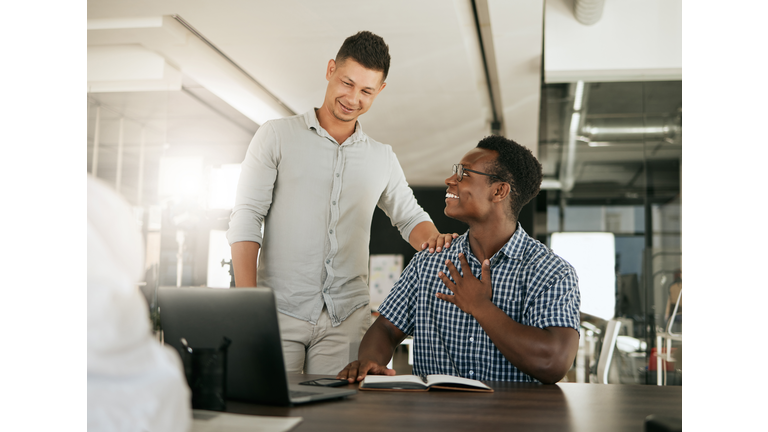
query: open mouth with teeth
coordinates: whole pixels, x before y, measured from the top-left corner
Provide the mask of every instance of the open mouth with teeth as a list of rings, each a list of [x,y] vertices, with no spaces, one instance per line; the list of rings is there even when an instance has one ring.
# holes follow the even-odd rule
[[[457,199],[460,198],[456,195],[449,192],[447,192],[445,196],[447,198]]]

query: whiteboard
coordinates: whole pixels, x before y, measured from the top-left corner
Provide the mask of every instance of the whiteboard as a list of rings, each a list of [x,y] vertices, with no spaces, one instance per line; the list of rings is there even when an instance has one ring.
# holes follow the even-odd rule
[[[375,254],[370,256],[369,278],[370,296],[370,306],[372,310],[378,310],[378,308],[385,299],[399,278],[403,270],[403,255],[399,254],[390,255],[384,254]]]
[[[567,261],[575,268],[579,281],[579,287],[581,299],[581,312],[596,316],[606,320],[613,318],[615,313],[616,293],[615,252],[615,241],[613,233],[599,232],[560,232],[551,234],[551,250]]]

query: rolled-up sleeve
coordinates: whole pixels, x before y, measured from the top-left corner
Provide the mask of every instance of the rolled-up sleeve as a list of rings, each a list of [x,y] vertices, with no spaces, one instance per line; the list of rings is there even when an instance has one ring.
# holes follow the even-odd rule
[[[244,160],[241,166],[241,172],[237,188],[235,204],[230,219],[229,228],[227,232],[227,239],[230,245],[236,242],[247,241],[262,243],[262,225],[272,202],[272,196],[280,160],[280,146],[279,139],[273,126],[268,121],[258,129],[250,144]]]
[[[391,220],[393,226],[397,227],[405,241],[409,242],[410,233],[415,226],[424,221],[432,221],[429,216],[418,203],[415,198],[412,191],[407,182],[396,155],[390,151],[390,175],[388,183],[377,204]]]

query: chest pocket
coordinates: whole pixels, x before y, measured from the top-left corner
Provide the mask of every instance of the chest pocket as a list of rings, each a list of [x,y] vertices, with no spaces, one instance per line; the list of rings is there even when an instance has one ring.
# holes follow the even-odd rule
[[[493,300],[495,304],[516,322],[521,323],[523,316],[527,289],[524,278],[519,277],[518,272],[513,270],[508,274],[500,274],[496,277],[492,278],[494,282],[494,291]]]

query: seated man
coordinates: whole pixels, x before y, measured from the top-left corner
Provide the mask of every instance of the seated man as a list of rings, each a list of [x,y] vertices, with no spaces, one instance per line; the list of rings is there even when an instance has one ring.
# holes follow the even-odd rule
[[[434,254],[421,252],[416,255],[379,309],[381,314],[363,337],[357,359],[345,367],[337,376],[350,382],[360,381],[368,374],[394,375],[396,371],[385,368],[395,349],[408,334],[414,337],[414,374],[445,374],[483,380],[554,383],[562,379],[572,365],[578,348],[580,299],[577,276],[572,266],[539,242],[529,237],[517,221],[520,209],[539,192],[542,178],[541,166],[529,150],[515,142],[499,136],[490,136],[481,140],[476,148],[467,153],[447,181],[445,215],[469,224],[469,230],[453,242],[453,247]]]

